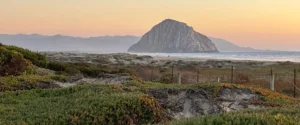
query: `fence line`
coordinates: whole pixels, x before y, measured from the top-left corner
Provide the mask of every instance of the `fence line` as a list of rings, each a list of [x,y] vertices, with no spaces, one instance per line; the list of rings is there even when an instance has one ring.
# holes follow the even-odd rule
[[[286,93],[292,96],[296,97],[300,90],[300,84],[300,73],[298,73],[297,69],[291,70],[289,71],[285,70],[277,71],[272,68],[268,71],[264,69],[262,73],[259,69],[256,73],[256,69],[252,69],[250,73],[249,68],[236,68],[231,65],[229,69],[225,69],[219,68],[220,69],[204,68],[198,68],[194,70],[187,70],[183,68],[176,68],[175,66],[171,66],[168,71],[169,68],[158,68],[154,70],[155,66],[148,70],[149,75],[144,74],[144,77],[140,78],[146,78],[145,80],[164,82],[160,80],[165,80],[165,83],[180,83],[184,84],[193,83],[213,82],[220,83],[226,83],[247,84],[270,89],[276,91]],[[170,75],[169,80],[167,75],[169,71]],[[180,73],[180,81],[179,79],[177,73]],[[160,71],[165,70],[167,71]]]

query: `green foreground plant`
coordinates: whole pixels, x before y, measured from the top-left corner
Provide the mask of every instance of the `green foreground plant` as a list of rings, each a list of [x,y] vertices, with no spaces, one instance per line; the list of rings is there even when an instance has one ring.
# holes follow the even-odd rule
[[[162,109],[153,98],[138,92],[131,92],[118,86],[98,85],[85,85],[83,86],[78,86],[60,89],[49,89],[43,90],[39,89],[24,91],[7,92],[0,94],[0,115],[0,124],[142,124],[155,123],[167,121],[167,119]]]

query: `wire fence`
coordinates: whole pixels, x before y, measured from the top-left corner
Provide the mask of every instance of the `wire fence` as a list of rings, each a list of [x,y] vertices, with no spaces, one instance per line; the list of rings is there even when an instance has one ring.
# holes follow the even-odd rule
[[[178,83],[179,79],[181,84],[185,84],[208,83],[227,83],[244,84],[267,89],[271,89],[272,77],[274,74],[274,91],[278,92],[283,93],[290,96],[295,97],[297,96],[300,97],[300,72],[292,69],[284,71],[268,70],[255,69],[239,68],[232,67],[231,69],[219,69],[205,68],[189,70],[186,70],[183,68],[170,67],[169,69],[163,68],[154,68],[144,69],[139,72],[139,76],[145,80],[148,81],[160,82],[172,84],[170,83]],[[180,72],[180,80],[178,77]]]

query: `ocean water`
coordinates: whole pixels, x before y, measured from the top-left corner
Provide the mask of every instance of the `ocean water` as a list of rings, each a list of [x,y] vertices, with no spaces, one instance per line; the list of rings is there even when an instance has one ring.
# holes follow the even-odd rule
[[[285,61],[296,62],[300,62],[300,52],[221,52],[219,53],[136,53],[134,54],[143,55],[156,56],[167,57],[171,57],[190,58],[208,59],[212,59],[231,60],[244,60],[263,61]]]

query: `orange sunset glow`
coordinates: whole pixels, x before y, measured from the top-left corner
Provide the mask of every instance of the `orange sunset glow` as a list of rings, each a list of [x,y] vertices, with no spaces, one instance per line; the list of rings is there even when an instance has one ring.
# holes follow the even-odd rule
[[[156,24],[167,18],[169,18],[184,22],[191,26],[197,31],[206,35],[225,39],[241,46],[255,47],[261,49],[288,50],[298,51],[300,47],[300,0],[253,0],[249,1],[233,0],[134,0],[1,0],[0,9],[0,34],[20,34],[18,33],[30,34],[35,33],[47,35],[63,34],[64,35],[88,37],[92,36],[115,35],[130,35],[141,36],[148,31]]]

